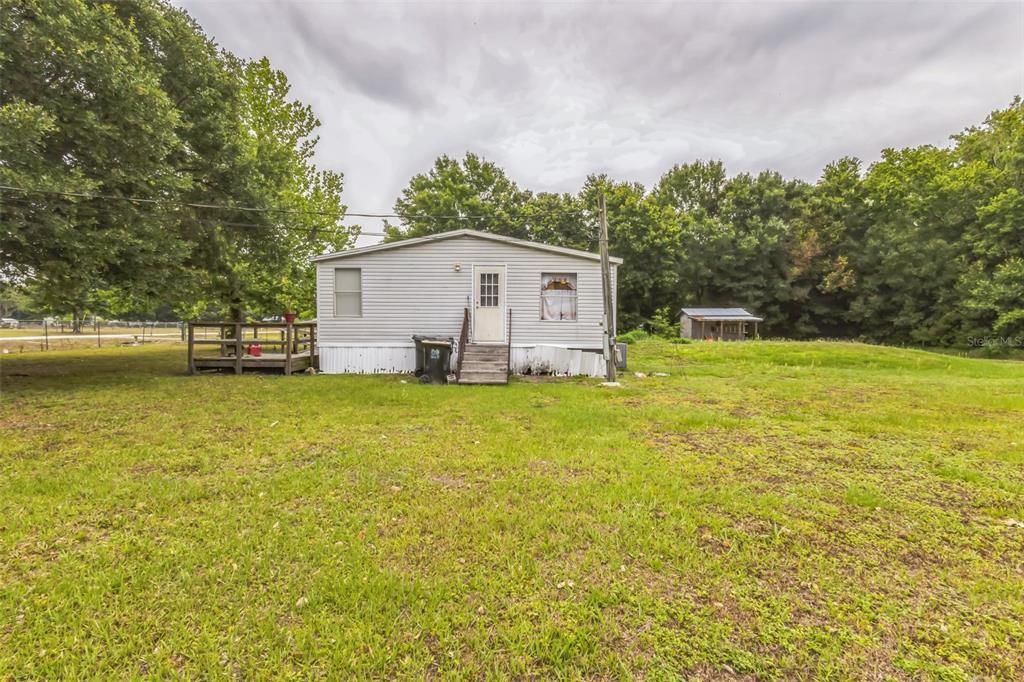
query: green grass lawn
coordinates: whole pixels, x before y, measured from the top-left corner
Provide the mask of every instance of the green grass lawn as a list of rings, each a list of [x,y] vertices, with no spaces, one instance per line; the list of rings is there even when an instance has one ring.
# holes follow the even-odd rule
[[[1024,411],[1024,364],[834,343],[669,344],[647,341],[630,347],[631,370],[671,373],[671,377],[624,378],[622,389],[601,388],[593,381],[513,382],[509,387],[426,387],[391,376],[185,376],[184,349],[166,346],[3,356],[0,422],[0,679],[87,677],[100,679],[182,675],[193,678],[514,677],[697,679],[856,678],[1021,679],[1024,675],[1024,526]]]

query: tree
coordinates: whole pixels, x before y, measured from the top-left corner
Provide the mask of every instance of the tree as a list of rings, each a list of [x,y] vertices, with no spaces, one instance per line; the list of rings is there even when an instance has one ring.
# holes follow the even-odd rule
[[[402,216],[401,225],[385,225],[386,240],[390,241],[468,228],[521,238],[530,238],[530,229],[523,217],[523,212],[530,198],[529,194],[523,191],[496,165],[472,153],[467,153],[461,162],[446,156],[438,157],[429,173],[414,175],[394,205],[395,213]]]
[[[664,205],[670,206],[679,212],[688,213],[702,212],[704,215],[713,217],[718,215],[720,199],[726,184],[726,173],[723,163],[718,160],[699,160],[686,164],[677,164],[663,175],[653,192],[658,201]]]
[[[312,307],[310,255],[348,244],[351,230],[340,227],[342,176],[313,167],[317,121],[308,106],[288,100],[288,81],[264,60],[246,65],[219,49],[184,11],[154,0],[127,0],[117,3],[87,3],[80,0],[29,1],[0,5],[0,180],[3,184],[51,193],[5,194],[0,211],[0,254],[8,277],[29,278],[47,306],[79,316],[88,305],[135,311],[169,301],[183,315],[214,307],[233,311],[279,309],[283,305]],[[96,194],[100,199],[56,194],[52,192]],[[228,208],[195,208],[186,204],[202,204]]]
[[[538,193],[530,196],[522,209],[522,222],[526,225],[530,239],[544,243],[594,252],[597,248],[596,213],[589,211],[580,198],[569,194]]]
[[[0,5],[0,182],[5,185],[54,192],[93,192],[114,196],[174,196],[184,183],[176,173],[172,157],[182,145],[173,132],[180,118],[170,97],[160,87],[160,72],[146,59],[139,35],[116,16],[113,6],[69,0],[28,0]],[[43,194],[4,192],[0,215],[0,258],[8,276],[35,278],[45,297],[79,317],[90,294],[102,285],[136,289],[158,288],[187,250],[166,227],[165,212],[157,207],[115,200],[98,201]]]
[[[847,157],[827,165],[818,181],[798,205],[798,213],[793,224],[788,257],[791,298],[784,308],[788,318],[787,325],[793,334],[803,337],[818,335],[849,336],[854,331],[847,319],[851,291],[856,282],[856,274],[851,265],[850,254],[857,249],[863,232],[865,200],[860,160]]]
[[[609,227],[609,250],[612,255],[623,258],[625,265],[618,269],[618,329],[625,330],[638,327],[651,319],[660,307],[678,308],[679,298],[677,272],[680,254],[679,243],[680,229],[671,210],[658,204],[639,183],[617,182],[604,175],[590,175],[580,193],[580,201],[594,212],[598,204],[598,195],[604,193]]]

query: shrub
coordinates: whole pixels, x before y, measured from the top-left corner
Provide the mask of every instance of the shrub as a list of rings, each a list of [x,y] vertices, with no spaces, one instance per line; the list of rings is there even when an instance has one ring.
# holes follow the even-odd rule
[[[638,341],[649,338],[649,334],[643,330],[637,329],[617,336],[616,341],[628,344],[632,344]]]
[[[668,307],[663,307],[656,310],[649,323],[650,330],[654,335],[665,338],[671,338],[678,337],[679,331],[678,324],[673,318]]]

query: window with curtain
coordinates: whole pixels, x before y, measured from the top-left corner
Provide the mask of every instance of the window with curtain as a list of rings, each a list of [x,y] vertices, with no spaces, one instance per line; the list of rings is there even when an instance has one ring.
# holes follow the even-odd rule
[[[361,268],[336,268],[335,273],[335,279],[334,294],[335,298],[334,309],[335,316],[362,316],[362,307]]]
[[[573,273],[543,273],[541,285],[541,320],[576,321],[577,317],[577,275]]]

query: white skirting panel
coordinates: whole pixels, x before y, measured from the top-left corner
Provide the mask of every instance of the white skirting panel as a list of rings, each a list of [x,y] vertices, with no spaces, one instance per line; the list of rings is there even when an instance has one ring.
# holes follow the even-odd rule
[[[353,373],[358,374],[389,374],[412,373],[415,368],[415,346],[379,345],[341,345],[319,344],[320,371],[329,374]],[[556,346],[537,345],[533,346],[513,346],[511,357],[512,370],[516,374],[529,374],[574,376],[578,375],[599,377],[604,375],[604,362],[601,353],[569,349]]]
[[[383,373],[388,374],[411,373],[415,370],[415,346],[336,346],[321,344],[317,347],[319,351],[320,371],[329,374],[351,373],[360,374],[372,374]]]
[[[513,346],[511,362],[514,374],[543,374],[576,376],[577,375],[599,377],[604,375],[604,367],[603,354],[554,346],[537,345],[519,347]]]

